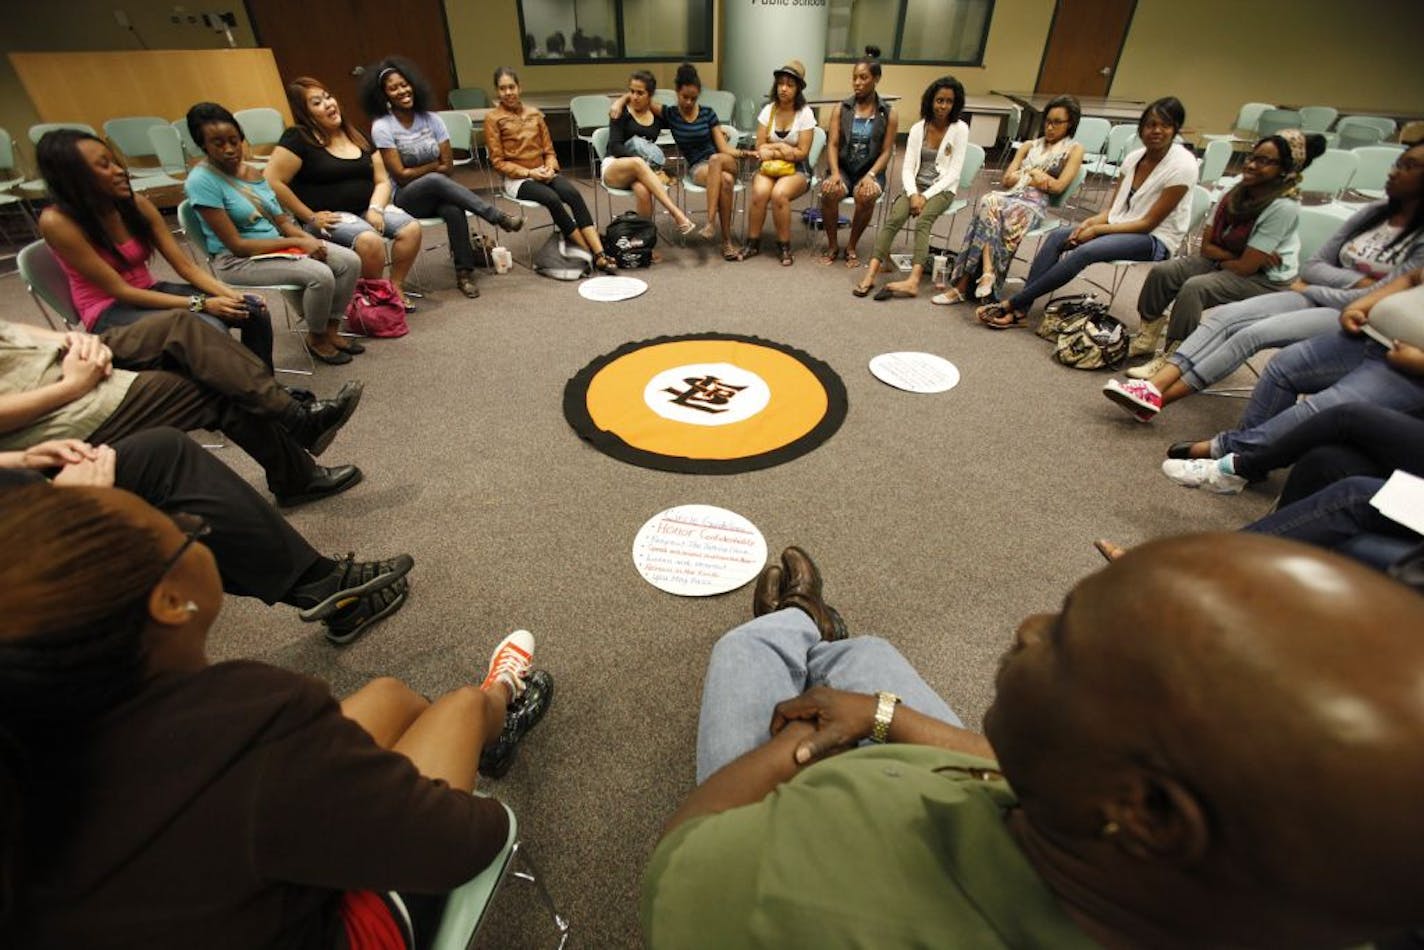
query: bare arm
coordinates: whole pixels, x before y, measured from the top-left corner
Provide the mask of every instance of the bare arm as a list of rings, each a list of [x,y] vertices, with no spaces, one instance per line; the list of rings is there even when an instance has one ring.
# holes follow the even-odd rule
[[[1022,143],[1001,179],[1002,185],[1008,189],[1016,186],[1022,173],[1021,169],[1022,163],[1032,143],[1032,141]]]
[[[827,135],[827,144],[826,149],[828,168],[827,180],[838,178],[840,174],[838,159],[839,142],[841,133],[840,125],[841,107],[837,106],[833,111]]]
[[[298,247],[308,254],[314,254],[323,247],[319,241],[297,228],[286,214],[278,218],[278,227],[284,236],[273,238],[246,238],[241,235],[225,209],[199,206],[196,210],[226,249],[235,256],[245,258],[259,254],[276,252]],[[284,221],[289,227],[281,227]]]
[[[372,153],[372,164],[374,185],[371,197],[369,202],[371,206],[384,208],[390,203],[392,190],[389,176],[380,151]]]
[[[301,223],[311,223],[317,214],[317,209],[311,209],[300,200],[291,189],[290,184],[302,167],[302,160],[288,149],[279,146],[274,149],[264,170],[264,177],[276,195],[280,204]]]
[[[814,732],[810,725],[796,722],[756,749],[741,756],[715,773],[693,791],[666,823],[662,832],[663,837],[688,820],[725,811],[760,801],[776,787],[792,778],[800,768],[793,757],[797,743]]]
[[[892,108],[889,115],[886,131],[878,157],[871,167],[869,175],[878,176],[884,171],[888,164],[894,148],[894,143],[898,133],[898,111]]]

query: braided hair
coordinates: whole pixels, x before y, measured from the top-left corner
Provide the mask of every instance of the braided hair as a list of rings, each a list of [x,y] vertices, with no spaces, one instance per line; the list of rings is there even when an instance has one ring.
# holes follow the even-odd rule
[[[9,490],[0,496],[0,538],[24,539],[25,555],[0,560],[0,944],[15,920],[26,864],[57,848],[53,837],[64,829],[71,794],[82,784],[73,778],[83,768],[82,742],[96,719],[141,689],[145,666],[143,639],[149,592],[162,576],[164,561],[157,536],[104,506],[90,493],[40,483]]]

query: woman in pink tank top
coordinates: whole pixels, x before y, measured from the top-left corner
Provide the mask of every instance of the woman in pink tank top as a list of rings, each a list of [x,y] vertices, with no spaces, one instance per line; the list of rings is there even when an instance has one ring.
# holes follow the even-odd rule
[[[39,169],[55,202],[40,215],[40,232],[67,275],[74,304],[85,327],[93,332],[133,323],[154,312],[186,309],[223,332],[237,326],[243,343],[271,369],[273,339],[270,316],[258,297],[249,301],[195,264],[180,248],[153,203],[132,191],[126,169],[102,140],[88,133],[68,129],[51,131],[41,138],[36,150]],[[169,263],[183,283],[156,281],[146,264],[155,249]]]

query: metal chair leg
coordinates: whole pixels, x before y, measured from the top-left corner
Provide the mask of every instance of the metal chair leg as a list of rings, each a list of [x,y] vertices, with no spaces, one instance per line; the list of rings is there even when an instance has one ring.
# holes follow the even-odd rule
[[[569,937],[570,927],[569,922],[558,911],[550,895],[541,880],[536,866],[521,842],[516,842],[511,852],[511,876],[519,880],[532,884],[535,888],[541,901],[549,913],[559,934],[558,950],[563,950]],[[520,870],[519,864],[524,864],[527,870]]]

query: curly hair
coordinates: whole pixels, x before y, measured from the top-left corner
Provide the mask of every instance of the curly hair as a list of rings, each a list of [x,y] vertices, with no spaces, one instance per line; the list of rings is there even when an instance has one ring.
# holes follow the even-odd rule
[[[965,91],[961,82],[952,75],[946,75],[935,80],[927,87],[922,95],[920,106],[920,117],[927,123],[933,122],[933,101],[941,90],[948,89],[954,92],[955,100],[947,121],[950,126],[959,120],[965,107]]]
[[[392,55],[371,66],[367,67],[361,77],[358,94],[363,109],[372,120],[382,117],[392,111],[385,89],[385,83],[392,73],[398,74],[404,78],[411,88],[413,97],[413,111],[417,113],[430,112],[433,96],[429,83],[414,62],[405,57]]]

